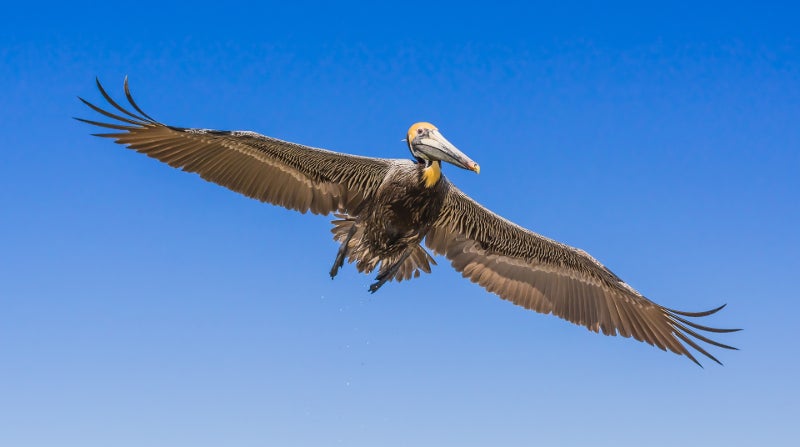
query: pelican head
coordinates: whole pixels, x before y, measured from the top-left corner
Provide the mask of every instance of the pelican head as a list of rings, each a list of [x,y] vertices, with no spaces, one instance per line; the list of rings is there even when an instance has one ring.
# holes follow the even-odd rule
[[[409,128],[406,139],[410,150],[413,156],[420,162],[425,162],[429,165],[436,161],[445,161],[461,168],[473,171],[479,174],[480,170],[479,165],[464,154],[445,138],[433,124],[425,122],[419,122],[414,124]]]

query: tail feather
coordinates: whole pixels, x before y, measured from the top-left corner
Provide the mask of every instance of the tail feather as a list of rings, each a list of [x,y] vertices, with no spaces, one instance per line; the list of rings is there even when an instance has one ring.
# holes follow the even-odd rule
[[[372,273],[380,264],[380,271],[389,268],[400,259],[402,252],[388,258],[383,259],[375,253],[367,246],[360,243],[363,239],[363,228],[358,225],[355,218],[344,214],[335,214],[336,220],[332,221],[333,227],[331,231],[335,240],[341,243],[345,242],[352,227],[356,225],[355,233],[348,243],[347,252],[347,261],[351,263],[355,262],[357,270],[364,273]],[[412,248],[412,252],[390,280],[400,281],[418,277],[420,272],[431,273],[431,265],[436,265],[435,261],[429,253],[418,244]]]

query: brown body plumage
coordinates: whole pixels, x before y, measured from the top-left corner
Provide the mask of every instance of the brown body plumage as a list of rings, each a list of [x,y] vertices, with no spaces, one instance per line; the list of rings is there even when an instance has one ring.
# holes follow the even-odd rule
[[[718,363],[717,359],[696,342],[701,341],[725,349],[735,349],[706,337],[701,332],[724,333],[736,330],[706,327],[688,319],[715,314],[721,307],[703,312],[683,312],[669,309],[650,301],[585,252],[533,233],[487,210],[461,192],[441,174],[441,160],[478,173],[480,167],[453,146],[430,123],[417,123],[408,131],[407,142],[416,161],[362,157],[307,147],[250,132],[179,128],[161,124],[143,112],[132,99],[126,81],[124,88],[133,112],[119,105],[97,84],[103,96],[119,113],[110,113],[83,100],[89,107],[116,122],[81,121],[116,131],[95,135],[112,138],[132,149],[250,197],[298,211],[337,215],[332,232],[340,247],[330,273],[334,277],[346,259],[354,263],[360,272],[378,271],[377,280],[370,288],[373,293],[387,281],[408,279],[430,271],[434,260],[420,244],[424,243],[436,253],[445,255],[462,275],[512,303],[543,313],[550,313],[603,334],[631,337],[690,358],[698,364],[687,345]]]
[[[436,263],[420,244],[441,211],[446,193],[447,181],[440,181],[431,187],[425,186],[424,164],[404,160],[395,160],[371,199],[364,202],[361,207],[351,210],[351,215],[337,215],[341,220],[334,221],[335,226],[333,230],[336,240],[343,244],[349,257],[361,272],[372,272],[380,262],[382,268],[379,274],[379,283],[383,278],[401,280],[418,276],[420,271],[431,273],[430,263]],[[342,264],[338,257],[330,276],[335,276],[336,270]],[[381,286],[377,283],[369,289],[374,292]],[[396,265],[397,271],[389,270]]]

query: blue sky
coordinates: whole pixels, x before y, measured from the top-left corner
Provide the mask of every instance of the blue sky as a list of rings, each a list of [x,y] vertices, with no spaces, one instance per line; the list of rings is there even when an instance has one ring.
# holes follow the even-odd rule
[[[795,445],[797,436],[800,365],[793,333],[799,308],[796,283],[800,270],[800,37],[797,7],[784,3],[624,3],[546,5],[413,3],[379,6],[368,3],[194,3],[191,7],[144,1],[121,5],[68,4],[6,6],[0,37],[0,192],[0,446],[410,445],[701,445]],[[429,120],[482,167],[480,176],[446,167],[444,174],[484,205],[527,228],[584,249],[654,301],[676,309],[699,310],[729,303],[712,324],[746,329],[721,338],[742,351],[713,351],[726,365],[698,368],[687,360],[628,339],[602,337],[558,319],[529,312],[501,300],[465,280],[442,259],[431,275],[366,293],[372,279],[348,265],[333,282],[326,275],[336,251],[326,217],[303,215],[255,202],[97,138],[71,116],[93,117],[75,96],[100,100],[93,84],[97,75],[118,98],[126,74],[139,104],[160,121],[183,126],[252,130],[305,144],[373,156],[407,157],[402,138],[411,122]]]

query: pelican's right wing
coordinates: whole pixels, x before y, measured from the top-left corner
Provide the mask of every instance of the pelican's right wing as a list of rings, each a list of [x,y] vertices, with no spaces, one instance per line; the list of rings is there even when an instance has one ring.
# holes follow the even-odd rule
[[[687,345],[718,363],[717,359],[696,342],[701,341],[723,348],[736,349],[706,337],[697,331],[717,333],[730,332],[738,329],[718,329],[701,325],[687,319],[711,315],[723,307],[702,312],[687,312],[672,310],[648,300],[587,253],[529,231],[501,217],[482,206],[448,183],[446,197],[438,219],[427,234],[426,245],[437,253],[445,255],[462,275],[504,299],[537,312],[554,315],[606,335],[620,335],[633,338],[685,356],[699,364],[688,349]]]
[[[268,137],[249,131],[225,131],[183,128],[165,125],[153,119],[139,108],[131,96],[126,77],[124,87],[128,102],[138,114],[122,107],[109,96],[98,81],[97,86],[106,101],[124,116],[102,109],[81,98],[84,103],[97,112],[117,122],[107,123],[77,118],[83,122],[120,132],[94,134],[98,136],[113,138],[116,142],[182,170],[197,173],[203,178],[250,197],[305,213],[307,211],[317,214],[352,211],[367,197],[374,193],[382,181],[393,160],[357,156],[313,148]]]

